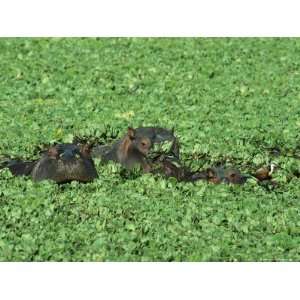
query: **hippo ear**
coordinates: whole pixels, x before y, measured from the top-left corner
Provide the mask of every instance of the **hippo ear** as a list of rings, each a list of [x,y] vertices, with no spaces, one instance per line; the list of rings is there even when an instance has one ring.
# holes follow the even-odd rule
[[[212,168],[208,168],[207,170],[207,174],[208,178],[214,178],[216,176],[215,172]]]
[[[90,152],[94,146],[94,143],[93,142],[89,142],[86,144],[86,147]]]
[[[57,150],[56,146],[52,146],[54,147],[50,147],[47,152],[47,154],[48,156],[53,158],[57,158],[58,154],[58,150]]]
[[[130,139],[134,139],[135,137],[135,129],[131,128],[133,127],[128,127],[128,130],[127,135],[128,135]]]
[[[86,156],[89,156],[91,152],[93,145],[92,143],[87,143],[83,145],[82,145],[80,149],[81,153]]]
[[[170,153],[172,153],[175,157],[175,158],[179,159],[180,155],[180,146],[178,140],[175,138],[173,141],[170,149]]]

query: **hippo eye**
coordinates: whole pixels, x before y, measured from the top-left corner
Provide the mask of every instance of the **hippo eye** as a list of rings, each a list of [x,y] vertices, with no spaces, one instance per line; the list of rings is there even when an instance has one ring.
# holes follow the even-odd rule
[[[141,143],[142,147],[147,147],[148,145],[149,144],[145,141],[142,141]]]

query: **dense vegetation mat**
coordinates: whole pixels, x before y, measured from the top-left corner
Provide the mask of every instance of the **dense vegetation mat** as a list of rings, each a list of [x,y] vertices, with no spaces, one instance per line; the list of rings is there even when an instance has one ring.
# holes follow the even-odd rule
[[[300,257],[300,142],[299,138],[300,120],[300,39],[24,39],[17,39],[0,39],[0,161],[7,157],[31,159],[37,158],[44,146],[56,142],[70,142],[76,137],[92,137],[101,142],[109,142],[125,133],[128,126],[157,125],[169,128],[174,127],[181,141],[182,157],[193,168],[203,168],[220,163],[237,166],[244,172],[251,172],[271,162],[279,166],[273,176],[279,184],[276,189],[266,189],[249,180],[244,186],[214,185],[203,182],[178,184],[176,180],[137,174],[126,174],[115,163],[103,166],[96,161],[99,179],[89,184],[72,183],[60,186],[50,182],[33,183],[29,178],[13,178],[8,170],[0,170],[0,261],[266,261],[298,261]]]

